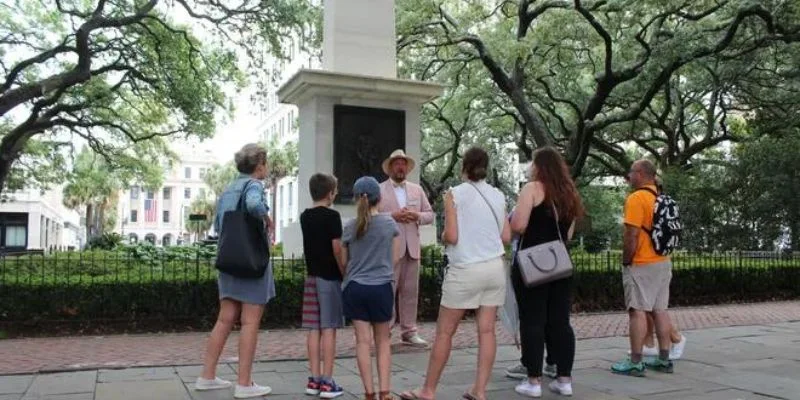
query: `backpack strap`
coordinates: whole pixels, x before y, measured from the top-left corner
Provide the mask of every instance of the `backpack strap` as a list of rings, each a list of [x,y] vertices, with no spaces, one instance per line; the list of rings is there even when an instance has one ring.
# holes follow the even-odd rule
[[[656,191],[651,188],[647,187],[643,187],[635,190],[633,192],[644,191],[651,193],[656,197],[656,202],[658,199],[659,195]],[[645,231],[648,235],[652,235],[653,229],[647,229],[643,227],[640,228]]]
[[[658,197],[659,195],[659,193],[652,189],[648,187],[643,187],[635,190],[635,192],[638,191],[646,191],[651,193],[655,196]]]

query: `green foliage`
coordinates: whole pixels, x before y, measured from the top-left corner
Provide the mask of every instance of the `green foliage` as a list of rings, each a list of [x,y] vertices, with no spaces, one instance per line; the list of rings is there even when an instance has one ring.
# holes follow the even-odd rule
[[[5,67],[4,86],[0,92],[0,175],[0,188],[17,188],[21,185],[46,185],[66,178],[64,151],[76,143],[86,144],[112,167],[157,166],[168,149],[169,139],[179,136],[210,137],[216,131],[216,122],[225,118],[233,110],[227,93],[236,93],[246,82],[245,70],[260,86],[269,82],[266,62],[269,57],[284,57],[283,47],[291,40],[314,44],[319,43],[312,32],[320,11],[305,0],[247,1],[236,5],[194,0],[175,2],[160,1],[138,2],[63,0],[56,2],[46,0],[42,2],[19,1],[6,4],[0,12],[0,56]],[[173,17],[177,13],[189,16],[188,24],[177,23]],[[245,53],[248,67],[237,58]]]
[[[31,329],[47,329],[47,321],[82,321],[91,325],[113,319],[117,321],[172,321],[190,319],[189,326],[205,329],[213,323],[218,302],[217,273],[213,267],[213,256],[202,246],[169,248],[163,249],[142,245],[114,251],[55,253],[45,256],[8,257],[1,260],[0,295],[0,324],[17,333],[27,324],[42,322]],[[798,258],[750,258],[745,254],[693,254],[682,252],[674,255],[673,297],[680,306],[792,298],[800,295],[800,263]],[[592,255],[576,251],[571,255],[576,266],[574,311],[598,311],[621,310],[623,306],[619,251]],[[273,273],[276,283],[277,297],[270,302],[271,310],[262,322],[268,326],[296,327],[300,324],[305,269],[302,260],[273,258]],[[426,247],[423,251],[420,285],[420,319],[435,320],[439,307],[441,278],[445,268],[439,247]]]
[[[446,112],[425,114],[423,126],[430,125],[439,132],[427,136],[452,137],[451,126],[479,135],[480,140],[465,139],[465,144],[491,142],[492,132],[481,132],[480,126],[495,123],[501,128],[494,130],[501,144],[516,147],[524,160],[536,146],[553,145],[562,149],[576,176],[582,174],[589,162],[613,175],[624,175],[633,158],[629,151],[633,143],[637,153],[651,154],[665,165],[685,165],[704,150],[730,140],[740,140],[728,126],[733,120],[731,109],[754,108],[771,103],[770,91],[778,92],[790,104],[797,104],[797,72],[798,36],[794,34],[800,10],[787,2],[717,1],[669,2],[658,0],[637,2],[635,7],[625,1],[569,2],[483,2],[404,0],[398,2],[398,43],[401,76],[446,83],[447,91],[437,103]],[[442,113],[452,125],[436,127],[436,120]],[[428,154],[433,159],[448,148],[445,144]],[[434,188],[441,173],[437,170],[429,172]],[[471,116],[480,124],[464,124]],[[446,109],[448,102],[456,105],[451,112]]]
[[[203,178],[204,183],[209,187],[211,191],[212,199],[215,200],[222,194],[224,190],[239,174],[235,167],[234,163],[232,161],[225,164],[216,164],[207,170],[205,175]]]
[[[622,209],[627,192],[625,188],[614,186],[603,186],[595,184],[589,184],[578,187],[586,212],[586,219],[578,228],[575,236],[583,241],[583,248],[588,252],[593,253],[613,248],[620,248],[622,232],[621,227]]]
[[[90,238],[87,244],[87,250],[113,250],[117,248],[122,245],[123,239],[121,235],[117,233],[104,233],[104,234]]]
[[[732,190],[741,200],[741,213],[748,222],[752,232],[761,242],[761,246],[769,248],[783,236],[784,232],[789,232],[784,242],[795,251],[800,249],[800,197],[796,194],[800,184],[800,129],[793,133],[782,138],[762,137],[752,142],[743,144],[736,149],[737,161],[733,169],[733,179],[736,185]]]

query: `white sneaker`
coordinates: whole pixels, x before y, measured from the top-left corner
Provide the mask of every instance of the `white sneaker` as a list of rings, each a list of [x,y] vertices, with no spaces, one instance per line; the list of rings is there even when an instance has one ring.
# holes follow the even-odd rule
[[[540,398],[542,395],[542,391],[541,384],[532,384],[527,378],[515,387],[515,391],[519,394],[530,397],[536,398]]]
[[[680,342],[672,345],[669,356],[669,360],[677,360],[681,358],[684,351],[687,339],[682,333]]]
[[[643,345],[642,356],[645,357],[658,357],[659,355],[659,351],[658,347],[649,347],[645,345],[644,347]],[[630,355],[632,351],[628,350],[628,354]]]
[[[410,345],[423,347],[428,346],[428,343],[417,334],[413,334],[413,335],[406,337],[402,338],[403,343],[410,344]]]
[[[234,394],[234,398],[240,399],[243,398],[249,398],[265,396],[271,393],[272,389],[267,386],[260,386],[254,383],[250,386],[243,386],[237,384],[235,390]]]
[[[224,380],[217,377],[211,380],[198,377],[195,383],[195,390],[202,391],[224,389],[230,388],[232,385],[231,381]]]
[[[564,396],[572,396],[573,392],[571,382],[564,382],[564,383],[554,380],[549,383],[549,388],[552,392],[560,394]]]

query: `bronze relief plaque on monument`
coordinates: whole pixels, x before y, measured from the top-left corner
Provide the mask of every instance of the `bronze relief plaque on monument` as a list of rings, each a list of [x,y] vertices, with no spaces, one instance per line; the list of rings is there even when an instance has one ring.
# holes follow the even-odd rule
[[[338,105],[334,105],[333,157],[333,172],[338,180],[338,195],[335,203],[342,204],[352,204],[353,200],[352,188],[355,180],[362,176],[372,176],[381,182],[388,178],[382,171],[381,163],[393,150],[405,148],[405,112],[401,110],[384,109]]]

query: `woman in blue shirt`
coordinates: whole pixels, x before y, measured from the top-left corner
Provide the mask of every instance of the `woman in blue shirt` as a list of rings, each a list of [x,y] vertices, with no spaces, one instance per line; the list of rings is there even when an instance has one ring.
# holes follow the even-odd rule
[[[252,381],[251,372],[257,343],[260,321],[266,305],[275,295],[275,290],[271,265],[268,265],[263,277],[254,279],[235,277],[220,270],[218,280],[220,310],[218,319],[211,333],[207,346],[202,375],[197,379],[196,390],[225,389],[231,387],[232,383],[216,377],[216,367],[225,343],[236,321],[240,321],[239,359],[238,378],[234,394],[235,399],[265,396],[271,392],[271,388],[257,385]],[[234,161],[240,174],[224,191],[218,201],[214,223],[215,231],[220,232],[224,229],[222,223],[225,212],[235,210],[240,199],[243,195],[246,210],[250,215],[264,220],[267,230],[271,227],[262,181],[266,179],[268,171],[266,149],[255,144],[248,144],[235,154]]]

